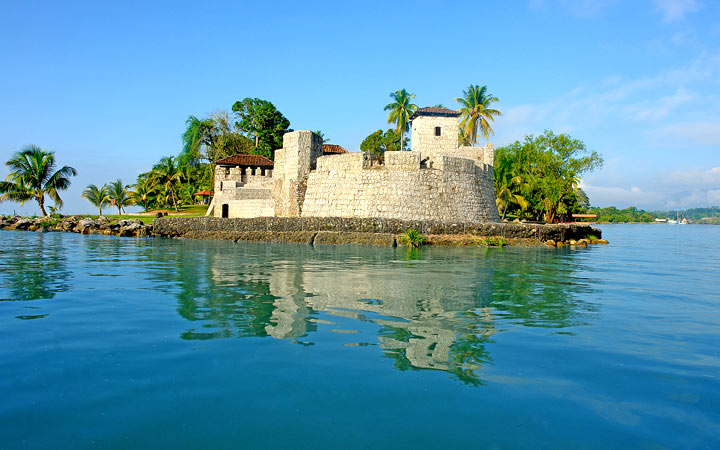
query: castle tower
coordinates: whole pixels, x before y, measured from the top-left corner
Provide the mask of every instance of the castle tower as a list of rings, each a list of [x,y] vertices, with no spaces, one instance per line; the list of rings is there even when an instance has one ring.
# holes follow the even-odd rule
[[[310,131],[302,130],[283,134],[283,148],[275,151],[273,176],[275,183],[273,190],[273,196],[275,203],[275,215],[285,217],[299,217],[301,213],[307,185],[307,179],[311,170],[315,169],[317,158],[323,155],[323,144],[320,136]]]
[[[420,152],[423,158],[441,154],[454,153],[458,148],[458,118],[461,113],[457,111],[441,107],[428,107],[419,109],[410,117],[411,123],[411,128],[412,150]]]

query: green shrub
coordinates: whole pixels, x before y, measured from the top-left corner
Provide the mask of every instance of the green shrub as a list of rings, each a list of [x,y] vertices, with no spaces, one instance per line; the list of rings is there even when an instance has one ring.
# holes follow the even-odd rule
[[[409,246],[413,248],[417,248],[427,241],[427,238],[416,230],[412,229],[409,229],[404,232],[403,238],[407,241]]]
[[[484,238],[480,240],[480,244],[483,245],[490,247],[502,247],[506,245],[506,241],[502,238],[497,237],[499,238],[487,237],[489,238]]]

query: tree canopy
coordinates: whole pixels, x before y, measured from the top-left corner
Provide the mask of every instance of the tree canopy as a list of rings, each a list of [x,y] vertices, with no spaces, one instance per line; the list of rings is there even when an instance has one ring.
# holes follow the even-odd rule
[[[28,200],[36,200],[44,217],[48,215],[44,207],[46,194],[54,203],[56,208],[60,209],[64,204],[58,193],[67,189],[71,183],[70,177],[77,175],[77,171],[73,167],[65,166],[55,171],[56,164],[54,152],[44,150],[36,146],[31,145],[16,153],[5,163],[9,167],[10,172],[4,181],[0,182],[0,202],[7,200],[19,202],[22,206]]]
[[[394,101],[385,106],[384,110],[390,111],[387,121],[388,123],[396,125],[395,132],[399,135],[404,137],[404,134],[409,131],[410,121],[410,116],[418,109],[417,105],[411,103],[411,100],[416,96],[410,93],[405,89],[401,89],[390,94],[390,96]],[[400,150],[404,150],[404,141],[401,146]]]
[[[461,131],[460,136],[461,143],[465,145],[473,145],[477,143],[478,128],[485,139],[489,139],[489,135],[495,133],[489,123],[494,121],[494,117],[501,115],[500,111],[490,108],[492,104],[498,102],[498,98],[487,92],[487,86],[471,85],[467,89],[463,91],[463,96],[455,99],[463,106],[460,108],[461,116],[459,127]]]
[[[509,212],[518,217],[554,222],[559,215],[585,211],[588,206],[587,197],[579,187],[580,175],[602,166],[603,159],[597,152],[588,150],[583,142],[564,134],[557,135],[550,131],[546,131],[541,136],[527,136],[523,142],[517,141],[507,146],[498,148],[495,153],[494,180],[496,193],[512,194],[498,201],[499,213]],[[523,201],[513,200],[513,196],[520,196]]]
[[[237,117],[236,126],[248,137],[254,141],[254,146],[252,153],[264,156],[272,159],[274,150],[281,147],[283,143],[283,135],[290,130],[290,122],[271,102],[255,98],[246,98],[241,101],[236,101],[232,108]]]
[[[392,129],[385,130],[387,131],[378,130],[364,139],[360,146],[361,151],[365,152],[369,152],[377,156],[382,159],[383,155],[386,151],[399,151],[407,143],[407,139],[403,137],[403,145],[401,145],[401,137],[399,133]]]

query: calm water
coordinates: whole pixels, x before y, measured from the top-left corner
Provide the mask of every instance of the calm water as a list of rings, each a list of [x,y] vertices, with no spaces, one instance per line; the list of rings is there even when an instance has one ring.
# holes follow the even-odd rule
[[[404,249],[248,244],[0,231],[0,449],[45,448],[450,448],[580,448],[718,448],[720,444],[720,226],[616,225],[602,228],[611,245],[579,249]]]

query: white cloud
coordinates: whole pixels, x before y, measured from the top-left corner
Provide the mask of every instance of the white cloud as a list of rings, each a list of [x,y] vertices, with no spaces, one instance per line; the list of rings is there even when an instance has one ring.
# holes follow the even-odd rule
[[[698,11],[702,6],[699,1],[695,0],[653,0],[656,11],[661,14],[663,21],[670,22],[684,19],[686,14]]]
[[[604,183],[602,177],[597,176],[592,177],[592,183],[585,180],[580,184],[588,195],[593,205],[602,206],[616,206],[620,208],[631,206],[636,206],[643,209],[682,209],[720,205],[720,166],[707,169],[700,169],[694,168],[673,170],[645,180],[623,180],[614,179],[612,183]]]
[[[701,120],[696,122],[686,122],[676,123],[664,126],[654,132],[659,138],[670,138],[685,141],[689,144],[706,145],[720,145],[720,117],[716,117],[705,120]]]

